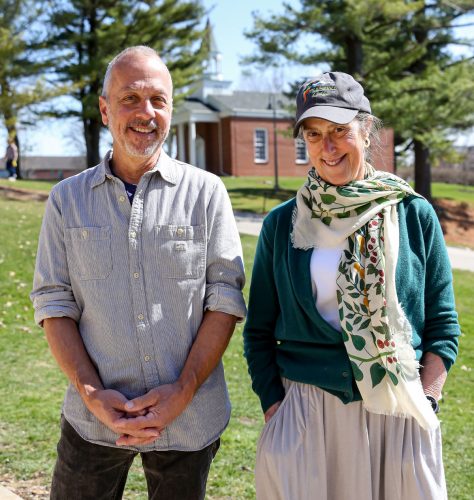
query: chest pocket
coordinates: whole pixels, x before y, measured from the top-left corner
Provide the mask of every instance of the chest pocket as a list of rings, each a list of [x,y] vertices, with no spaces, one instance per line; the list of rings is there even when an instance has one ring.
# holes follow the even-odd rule
[[[112,270],[111,237],[110,227],[81,227],[66,229],[66,243],[68,259],[68,263],[73,274],[76,274],[80,280],[87,280],[106,279],[110,274]]]
[[[206,251],[204,226],[170,225],[159,225],[155,227],[155,240],[156,256],[160,275],[167,278],[182,279],[198,278],[203,275],[205,268],[205,263]]]

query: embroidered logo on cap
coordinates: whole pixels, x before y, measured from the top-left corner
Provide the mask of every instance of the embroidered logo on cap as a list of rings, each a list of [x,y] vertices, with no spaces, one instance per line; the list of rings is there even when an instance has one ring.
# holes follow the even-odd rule
[[[308,83],[303,90],[303,98],[304,102],[306,102],[308,94],[311,94],[312,97],[321,96],[325,96],[337,93],[337,89],[333,81],[329,78],[322,78],[321,80],[313,81]]]

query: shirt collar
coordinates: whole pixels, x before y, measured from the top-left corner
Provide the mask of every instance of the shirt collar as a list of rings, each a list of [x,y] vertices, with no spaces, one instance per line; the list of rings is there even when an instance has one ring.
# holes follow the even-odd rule
[[[173,160],[163,151],[162,151],[156,165],[145,175],[158,173],[164,180],[172,184],[177,184],[178,180],[178,173],[175,166],[173,164]],[[113,151],[109,150],[104,157],[100,164],[98,165],[92,181],[92,188],[104,183],[106,178],[110,179],[114,178],[110,166],[110,161],[112,157]]]
[[[177,184],[178,180],[178,173],[173,161],[163,150],[161,153],[157,163],[154,168],[149,171],[152,173],[159,173],[164,180],[172,184]]]

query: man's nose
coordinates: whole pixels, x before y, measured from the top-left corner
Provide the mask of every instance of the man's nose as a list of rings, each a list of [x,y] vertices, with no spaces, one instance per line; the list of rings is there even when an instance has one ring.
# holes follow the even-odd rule
[[[138,112],[140,116],[147,118],[153,118],[155,115],[155,111],[153,106],[150,100],[148,99],[144,99],[140,104]]]

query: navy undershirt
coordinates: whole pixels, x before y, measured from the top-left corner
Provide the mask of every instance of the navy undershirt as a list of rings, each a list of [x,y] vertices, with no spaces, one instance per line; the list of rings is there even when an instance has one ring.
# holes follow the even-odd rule
[[[124,181],[121,179],[124,184],[125,189],[130,203],[131,204],[133,203],[133,199],[137,188],[137,185],[128,183]]]

